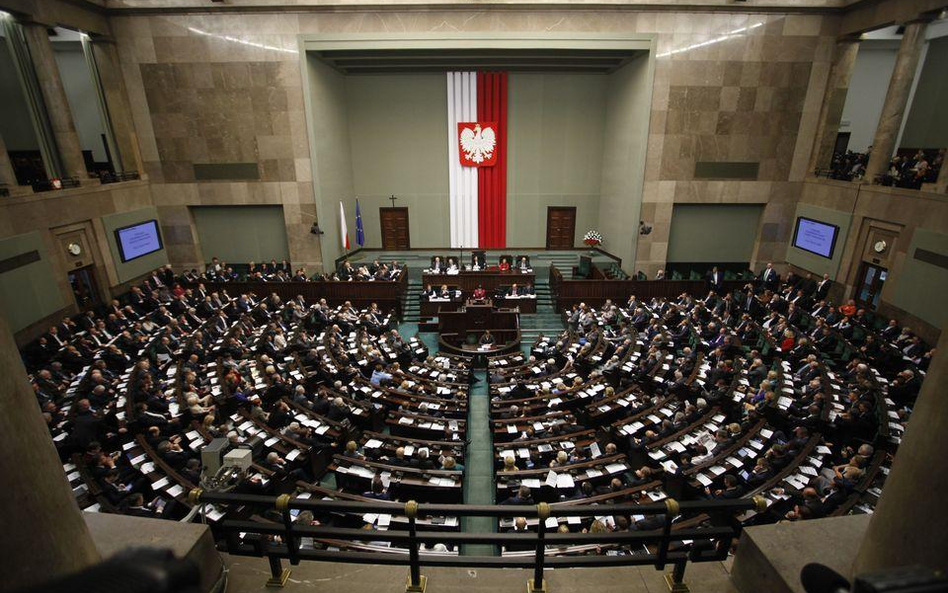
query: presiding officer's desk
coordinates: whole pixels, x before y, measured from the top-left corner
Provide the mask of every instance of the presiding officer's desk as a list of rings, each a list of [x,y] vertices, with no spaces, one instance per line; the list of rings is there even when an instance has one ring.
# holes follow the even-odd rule
[[[420,317],[425,318],[430,318],[438,316],[440,312],[456,312],[464,306],[464,300],[460,298],[427,298],[423,293],[420,298]],[[493,296],[493,302],[496,307],[508,309],[518,309],[521,314],[535,314],[537,310],[537,299],[535,294],[515,296],[508,295],[502,296]]]
[[[449,274],[433,273],[428,270],[423,271],[422,284],[424,288],[430,285],[438,287],[445,284],[459,287],[465,298],[469,297],[480,284],[490,296],[499,286],[508,286],[515,283],[521,286],[528,284],[535,285],[536,276],[532,269],[527,273],[521,273],[516,267],[504,273],[496,267],[489,267],[485,270],[478,271],[468,270],[462,270],[455,274]]]

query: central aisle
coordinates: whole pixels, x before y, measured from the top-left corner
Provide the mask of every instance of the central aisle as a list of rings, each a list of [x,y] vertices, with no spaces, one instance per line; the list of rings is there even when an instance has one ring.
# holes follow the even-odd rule
[[[489,505],[494,503],[494,475],[491,428],[490,421],[490,401],[487,371],[478,369],[474,374],[480,381],[471,386],[469,393],[467,433],[468,442],[465,459],[465,472],[463,486],[464,503],[471,505]],[[496,532],[496,519],[489,517],[464,517],[462,521],[462,532]],[[497,553],[495,546],[486,544],[471,544],[462,546],[461,553],[465,555],[493,555]]]

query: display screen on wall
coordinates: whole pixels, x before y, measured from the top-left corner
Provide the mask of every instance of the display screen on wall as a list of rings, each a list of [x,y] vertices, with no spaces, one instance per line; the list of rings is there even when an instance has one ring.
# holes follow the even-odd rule
[[[832,258],[839,229],[838,226],[803,217],[797,217],[792,246],[828,258]]]
[[[122,262],[126,262],[141,257],[159,250],[163,247],[157,221],[153,219],[148,221],[120,228],[115,230],[116,241]]]

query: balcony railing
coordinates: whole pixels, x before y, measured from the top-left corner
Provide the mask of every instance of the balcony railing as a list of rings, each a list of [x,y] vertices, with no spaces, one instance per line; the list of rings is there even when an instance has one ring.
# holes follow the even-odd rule
[[[196,507],[207,503],[228,505],[235,508],[277,511],[282,521],[225,519],[214,526],[226,552],[236,555],[268,558],[271,570],[270,586],[281,586],[290,574],[281,564],[284,559],[297,566],[302,560],[409,566],[407,591],[424,591],[427,579],[421,573],[421,566],[533,569],[533,578],[528,581],[528,592],[547,591],[543,576],[545,567],[559,568],[652,565],[659,571],[671,565],[674,569],[664,577],[671,591],[685,590],[683,582],[687,562],[724,561],[733,542],[741,533],[741,523],[736,517],[748,511],[762,511],[767,507],[763,498],[680,502],[670,499],[650,504],[580,505],[468,505],[341,501],[208,492],[196,488],[188,497]],[[548,518],[600,516],[604,515],[663,515],[662,527],[654,530],[593,533],[546,533],[544,526]],[[447,517],[537,518],[540,522],[536,533],[471,533],[417,529],[418,517]],[[319,514],[340,513],[354,515],[380,513],[407,518],[407,531],[391,530],[386,531],[294,524],[293,510]],[[447,545],[480,544],[512,546],[529,552],[503,556],[454,555],[421,553],[418,546],[438,543]],[[643,553],[613,555],[599,554],[600,547],[615,549],[634,547]],[[302,537],[340,550],[300,547]],[[364,544],[368,541],[385,542],[400,546],[383,550]],[[568,555],[571,550],[589,555]]]

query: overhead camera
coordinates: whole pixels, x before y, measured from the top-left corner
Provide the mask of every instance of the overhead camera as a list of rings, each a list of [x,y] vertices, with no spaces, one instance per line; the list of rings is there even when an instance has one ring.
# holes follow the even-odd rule
[[[201,449],[201,459],[203,468],[201,480],[201,487],[208,491],[219,492],[227,492],[238,486],[242,482],[251,466],[255,447],[259,450],[262,448],[262,439],[256,437],[243,445],[232,446],[228,438],[215,438]]]
[[[639,231],[641,235],[649,235],[652,231],[652,226],[648,224],[647,225],[644,221],[640,221]]]

